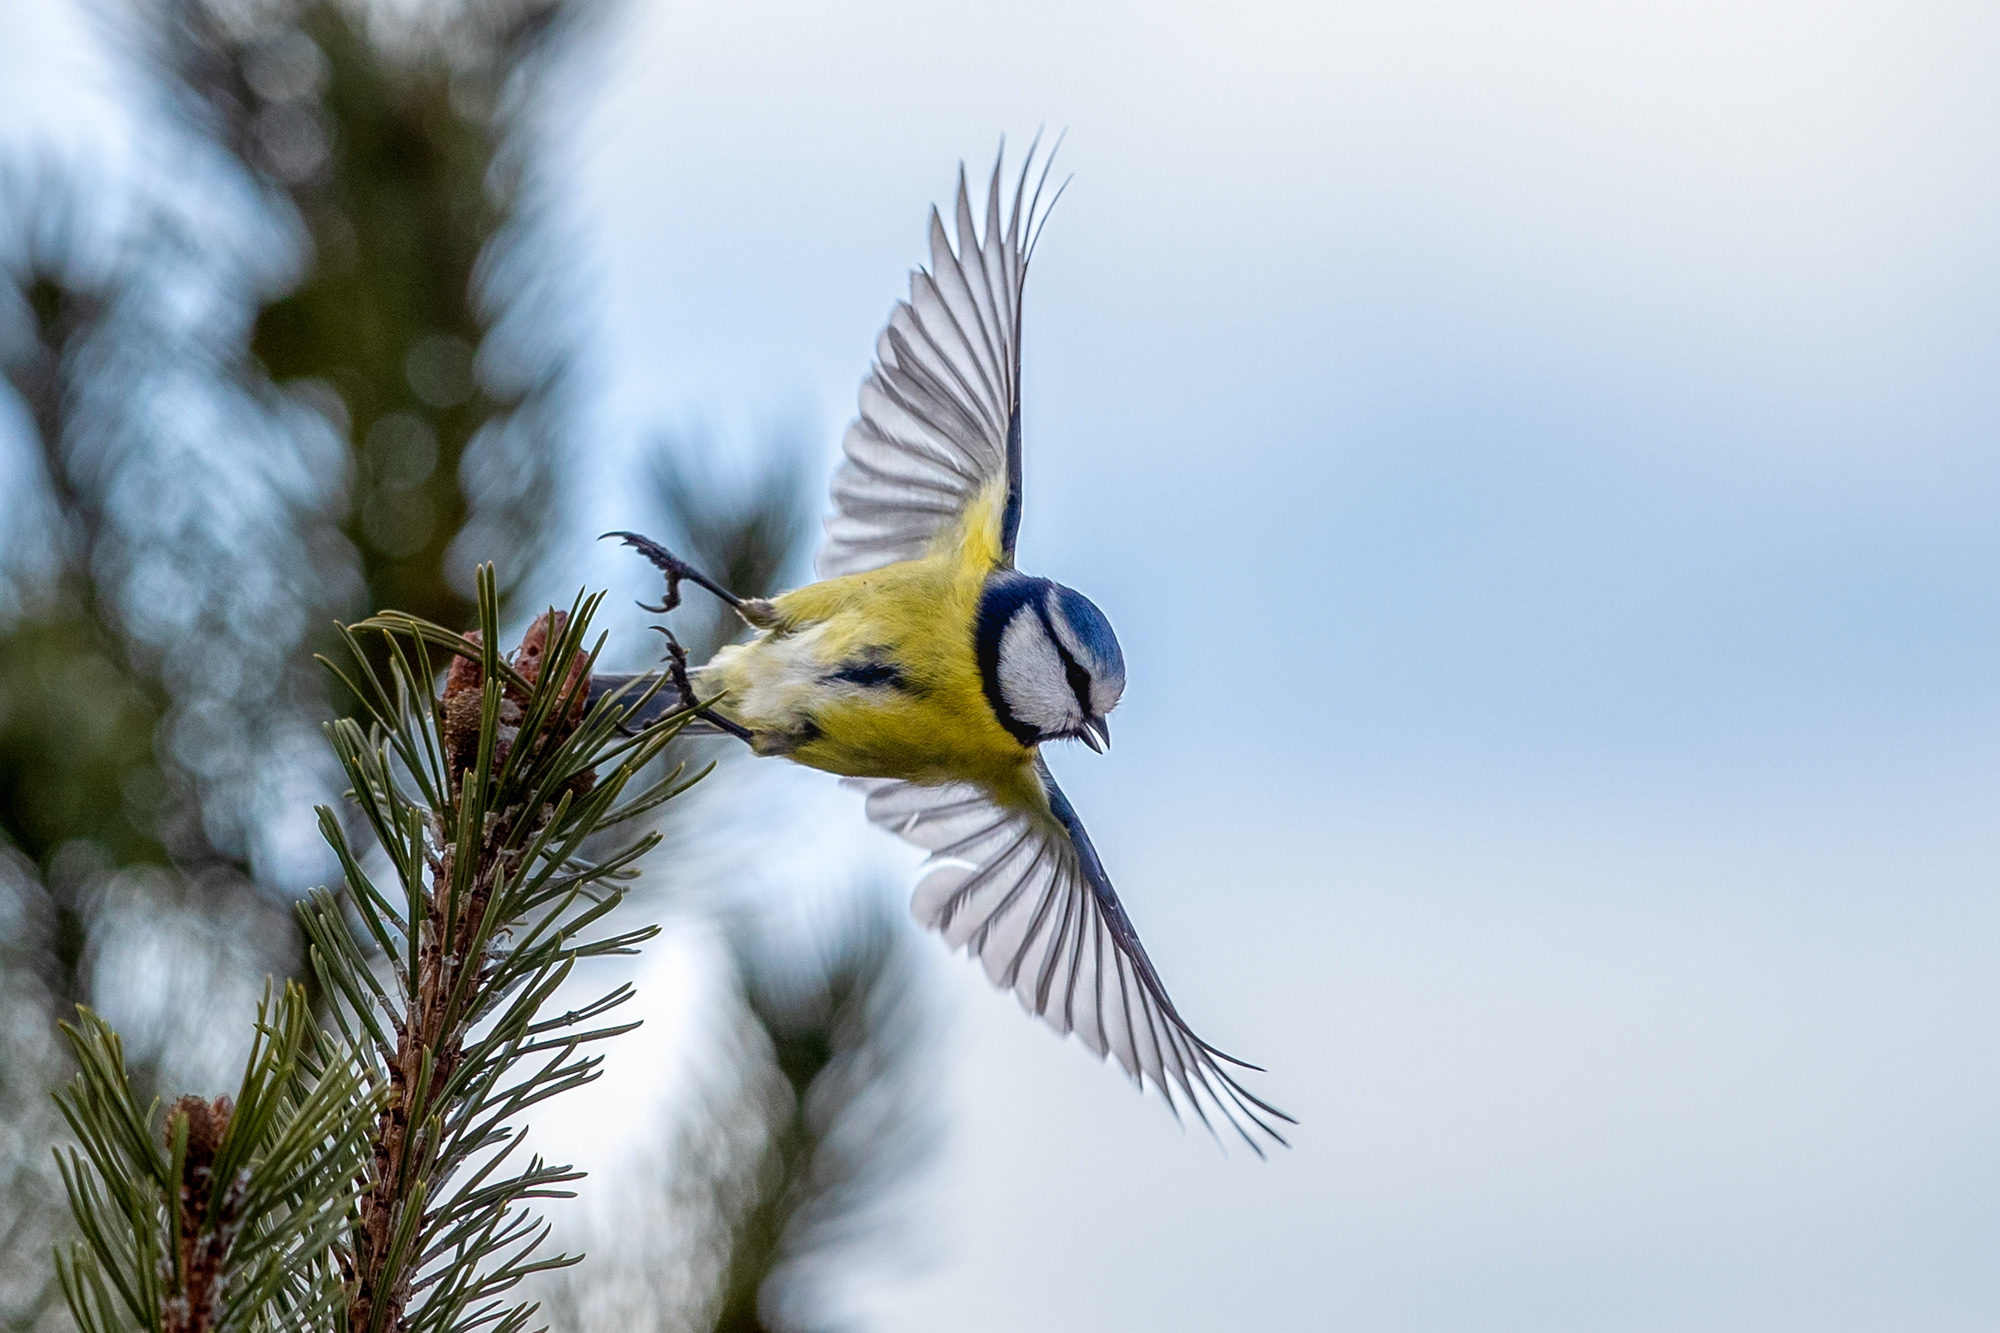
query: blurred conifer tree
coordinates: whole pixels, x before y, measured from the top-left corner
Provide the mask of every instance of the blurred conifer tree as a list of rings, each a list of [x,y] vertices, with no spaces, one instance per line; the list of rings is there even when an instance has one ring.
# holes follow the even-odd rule
[[[302,219],[305,261],[290,292],[261,301],[257,267],[206,254],[184,218],[151,218],[117,242],[93,232],[76,183],[47,170],[17,179],[0,206],[59,223],[23,222],[8,261],[17,315],[0,328],[0,358],[22,406],[45,496],[18,506],[0,610],[0,837],[43,872],[63,847],[86,846],[107,865],[222,866],[247,876],[257,777],[276,712],[296,727],[322,697],[305,666],[313,622],[391,605],[450,625],[466,622],[471,565],[498,554],[504,576],[523,572],[547,530],[555,446],[529,399],[559,378],[556,366],[498,395],[474,379],[472,358],[488,321],[477,268],[511,213],[494,189],[506,134],[497,91],[536,55],[563,4],[431,5],[378,32],[367,8],[328,0],[175,0],[140,19],[166,100],[188,112],[189,152],[204,142],[262,188],[274,219]],[[178,468],[147,422],[149,377],[230,401],[216,414],[245,435],[238,449],[312,452],[309,436],[330,421],[350,446],[350,463],[307,459],[304,504],[268,494],[202,512],[179,492],[256,489],[236,476]],[[210,297],[257,310],[247,339],[185,337],[154,315],[189,268],[250,288]],[[50,996],[60,1012],[84,996],[85,925],[79,906],[53,896],[36,911]],[[148,518],[188,508],[177,531],[140,534]],[[350,549],[320,529],[344,511]],[[463,549],[468,519],[480,522],[475,551]],[[193,609],[178,618],[144,594]],[[447,555],[463,556],[463,579],[448,574]]]
[[[264,373],[319,409],[350,444],[354,468],[345,529],[358,553],[367,610],[391,607],[451,625],[467,622],[473,566],[493,559],[506,586],[527,572],[547,535],[558,456],[544,403],[562,379],[563,350],[549,344],[474,366],[499,308],[520,291],[495,291],[510,272],[504,251],[520,228],[522,147],[514,136],[528,85],[578,7],[561,0],[372,7],[338,0],[181,0],[161,48],[191,93],[204,130],[248,167],[298,217],[309,255],[303,276],[259,310],[248,349]]]
[[[749,1016],[780,1079],[764,1081],[759,1105],[765,1136],[752,1170],[734,1172],[715,1202],[727,1256],[714,1297],[714,1333],[812,1333],[849,1326],[835,1311],[840,1280],[868,1246],[902,1239],[885,1206],[898,1200],[937,1144],[935,1048],[911,953],[918,942],[881,895],[864,897],[844,930],[826,933],[816,965],[788,964],[746,934],[733,941]]]
[[[284,885],[256,883],[258,842],[280,801],[296,816],[327,767],[316,727],[328,699],[308,658],[330,620],[392,605],[447,624],[467,624],[473,565],[492,557],[516,580],[538,552],[553,510],[551,398],[563,367],[551,344],[514,354],[509,377],[474,376],[473,358],[507,293],[495,294],[508,244],[522,243],[509,106],[571,7],[558,1],[384,6],[328,0],[170,0],[157,6],[101,9],[106,46],[133,56],[132,111],[165,167],[105,191],[83,161],[0,162],[0,353],[20,449],[0,566],[0,981],[10,1021],[0,1027],[0,1107],[23,1108],[0,1126],[0,1328],[37,1327],[47,1292],[21,1284],[47,1246],[43,1092],[60,1072],[52,1024],[85,999],[106,1007],[104,959],[133,944],[195,950],[178,980],[214,1005],[270,968],[297,973],[303,964]],[[124,1023],[139,1088],[224,1037],[169,983],[141,997],[156,1019]]]
[[[0,1329],[41,1331],[53,1312],[31,1281],[50,1240],[47,1179],[19,1164],[46,1160],[43,1090],[59,1075],[52,1020],[97,995],[92,959],[163,913],[198,923],[174,937],[213,956],[186,971],[185,990],[234,971],[300,970],[284,887],[255,883],[257,832],[285,775],[323,752],[315,728],[328,703],[306,658],[329,620],[392,607],[449,626],[469,623],[472,567],[489,558],[517,585],[554,527],[562,474],[553,423],[565,387],[565,346],[533,271],[548,257],[524,180],[527,93],[589,1],[166,0],[104,16],[138,25],[144,74],[175,113],[163,135],[205,166],[168,186],[217,189],[196,208],[140,198],[136,234],[107,242],[89,226],[23,229],[0,285],[0,357],[19,402],[42,493],[18,505],[0,568],[0,1000]],[[739,1074],[760,1130],[730,1140],[701,1224],[715,1246],[714,1287],[696,1300],[721,1327],[804,1326],[813,1266],[883,1194],[928,1132],[889,1053],[914,1049],[896,1003],[904,955],[866,928],[841,942],[800,992],[748,943],[737,942],[750,1028]],[[741,487],[702,466],[708,440],[661,443],[661,502],[698,556],[744,593],[766,591],[802,569],[811,505],[796,448]],[[45,173],[0,197],[0,221],[91,192]],[[157,1080],[166,1038],[123,1025],[141,1095]],[[198,1025],[215,1000],[161,995],[155,1005]],[[683,640],[719,642],[741,628],[720,616]],[[283,937],[263,954],[237,947],[244,937]],[[908,1117],[887,1128],[875,1112],[892,1102]]]
[[[0,989],[8,1008],[0,1033],[0,1100],[10,1111],[0,1142],[0,1215],[0,1327],[29,1330],[53,1316],[45,1260],[56,1210],[48,1173],[46,1091],[63,1066],[52,1042],[54,1021],[91,996],[95,929],[111,908],[148,913],[168,906],[154,890],[168,882],[206,918],[231,920],[250,937],[286,929],[281,908],[253,890],[242,851],[218,844],[202,814],[204,780],[162,736],[175,711],[160,643],[136,640],[123,607],[136,560],[150,542],[120,511],[118,492],[135,469],[119,454],[127,421],[118,388],[146,384],[175,344],[128,268],[91,253],[75,214],[53,193],[33,201],[4,258],[13,299],[0,309],[0,367],[24,412],[24,472],[43,486],[17,493],[0,631],[0,931]],[[162,1051],[159,1041],[141,1042],[136,1072],[144,1082]],[[190,687],[181,702],[197,710],[214,703],[214,691]]]

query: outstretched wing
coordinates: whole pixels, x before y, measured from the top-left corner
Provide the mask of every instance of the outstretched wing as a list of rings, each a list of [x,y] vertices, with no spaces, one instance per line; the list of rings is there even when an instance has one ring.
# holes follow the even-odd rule
[[[859,390],[859,415],[844,436],[844,458],[830,487],[835,508],[815,564],[821,578],[859,572],[924,555],[941,529],[951,529],[987,489],[1004,490],[995,542],[1002,564],[1011,566],[1020,513],[1021,461],[1019,378],[1022,295],[1033,244],[1048,211],[1041,205],[1050,163],[1045,160],[1033,194],[1025,189],[1036,150],[1031,144],[1002,225],[1001,162],[997,157],[989,184],[983,238],[975,228],[965,174],[961,165],[956,204],[957,251],[953,250],[936,208],[930,217],[931,268],[912,272],[909,299],[898,303],[877,342],[876,362]]]
[[[1271,1122],[1291,1118],[1245,1090],[1224,1065],[1255,1069],[1203,1042],[1176,1012],[1070,803],[1038,759],[1037,772],[1049,800],[1050,816],[1004,807],[972,783],[924,786],[893,780],[850,779],[847,784],[866,791],[870,819],[933,853],[911,905],[917,919],[980,958],[995,984],[1014,990],[1024,1006],[1063,1033],[1074,1032],[1096,1053],[1114,1057],[1136,1083],[1150,1079],[1177,1112],[1183,1100],[1211,1130],[1210,1105],[1262,1156],[1257,1131],[1282,1145],[1285,1141]]]

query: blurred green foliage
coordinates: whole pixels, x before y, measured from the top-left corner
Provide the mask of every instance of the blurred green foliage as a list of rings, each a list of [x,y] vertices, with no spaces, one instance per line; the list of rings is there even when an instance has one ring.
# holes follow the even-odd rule
[[[241,753],[206,757],[203,767],[257,768],[252,744],[269,718],[214,719],[233,705],[261,712],[323,703],[315,691],[216,691],[211,681],[165,678],[159,645],[135,641],[121,581],[145,574],[107,453],[149,445],[119,413],[137,407],[138,378],[197,363],[211,390],[308,408],[264,420],[280,450],[328,424],[346,441],[350,461],[332,469],[329,504],[352,543],[256,550],[257,532],[217,538],[236,548],[196,573],[210,585],[193,593],[227,610],[246,565],[307,557],[320,567],[272,575],[307,590],[301,623],[392,606],[452,625],[467,622],[469,584],[447,572],[447,556],[475,510],[460,480],[470,443],[522,402],[524,390],[498,398],[474,377],[473,356],[488,323],[476,269],[510,214],[492,188],[506,133],[493,90],[529,57],[559,4],[444,8],[430,31],[375,32],[367,10],[335,0],[178,0],[133,16],[100,16],[136,25],[189,156],[219,149],[272,221],[300,223],[295,282],[275,295],[250,288],[222,296],[255,310],[247,341],[203,344],[145,324],[146,291],[184,277],[175,264],[253,283],[256,269],[225,256],[172,256],[205,240],[142,221],[136,235],[108,242],[92,224],[85,191],[49,170],[26,178],[6,201],[18,215],[61,215],[61,226],[16,226],[22,241],[6,258],[24,317],[0,332],[6,369],[32,430],[43,504],[20,506],[16,540],[0,573],[14,589],[14,613],[0,618],[0,838],[43,868],[58,847],[84,841],[116,865],[151,863],[192,868],[223,860],[249,873],[244,846],[208,832],[255,819],[255,811],[223,810],[222,783],[193,781],[166,733],[192,713]],[[526,495],[546,498],[554,448],[550,440],[519,431],[487,460],[508,484],[484,486],[484,522],[509,541],[507,568],[518,575],[541,537]],[[64,1002],[83,998],[84,921],[69,905],[56,904],[54,989]],[[301,665],[320,637],[296,631],[278,650]],[[35,570],[19,558],[37,535],[49,554]],[[211,487],[217,478],[187,474],[180,484]],[[158,183],[133,185],[145,209]],[[178,794],[173,838],[162,832]],[[171,509],[172,494],[142,497]]]
[[[470,623],[473,566],[496,560],[504,585],[517,586],[547,549],[564,492],[558,422],[569,350],[532,289],[553,254],[527,187],[534,75],[575,32],[591,0],[163,0],[159,5],[91,8],[106,44],[133,55],[134,98],[166,170],[107,192],[85,163],[0,161],[0,363],[12,403],[0,402],[0,444],[19,458],[0,553],[0,1331],[42,1333],[65,1324],[42,1262],[59,1230],[45,1090],[67,1075],[54,1024],[81,1003],[146,1019],[121,1022],[138,1099],[220,1076],[187,1052],[232,1037],[216,1021],[223,971],[305,973],[288,882],[257,851],[280,802],[301,808],[336,791],[317,725],[336,709],[309,660],[331,621],[394,608],[452,627]],[[814,1256],[834,1255],[926,1139],[909,1080],[908,962],[890,927],[842,932],[795,986],[766,947],[746,937],[731,943],[742,986],[733,1100],[679,1135],[673,1189],[694,1178],[702,1289],[681,1294],[690,1318],[720,1328],[814,1327]],[[654,442],[653,498],[671,541],[744,595],[802,579],[815,506],[807,440],[784,433],[741,475],[713,465],[719,442],[698,433]],[[104,960],[133,937],[205,954],[149,990]],[[678,632],[697,655],[743,630],[715,605],[690,604]],[[874,1109],[894,1105],[898,1119],[877,1135]]]
[[[392,607],[449,625],[468,622],[468,591],[445,574],[446,553],[469,516],[460,467],[475,435],[519,403],[518,393],[502,401],[474,375],[474,357],[486,327],[474,271],[507,211],[490,189],[503,132],[491,114],[492,54],[454,71],[441,54],[424,50],[387,61],[358,28],[351,9],[322,0],[237,48],[248,114],[240,148],[288,193],[307,229],[314,261],[302,283],[259,311],[250,350],[279,383],[301,383],[345,432],[355,455],[355,482],[347,531],[359,554],[370,610]],[[535,535],[532,518],[508,524],[515,541],[530,546]],[[523,460],[533,472],[547,473],[547,454]],[[516,546],[506,567],[518,573],[524,549]]]
[[[847,1326],[831,1308],[836,1275],[870,1244],[897,1230],[886,1213],[936,1146],[934,1051],[909,952],[918,943],[883,895],[864,895],[844,929],[824,931],[813,963],[780,962],[751,935],[740,933],[734,943],[748,1016],[765,1038],[778,1079],[766,1081],[760,1109],[764,1125],[763,1147],[752,1171],[734,1176],[734,1190],[723,1192],[719,1214],[732,1222],[712,1327],[716,1333],[812,1333]]]
[[[165,700],[158,683],[130,670],[117,643],[99,618],[73,612],[23,623],[5,639],[0,661],[0,825],[10,842],[41,866],[69,839],[83,838],[106,850],[118,863],[167,863],[167,853],[154,831],[161,769],[146,745],[164,712]]]
[[[541,415],[508,416],[554,382],[560,364],[498,393],[474,375],[473,356],[493,320],[480,265],[515,214],[499,180],[510,127],[496,91],[534,59],[562,4],[430,5],[399,29],[341,0],[171,0],[155,6],[93,8],[105,46],[137,58],[132,98],[167,169],[103,186],[89,161],[0,161],[0,365],[12,394],[16,474],[0,568],[0,988],[12,1008],[0,1036],[1,1154],[0,1327],[29,1329],[52,1317],[39,1262],[52,1234],[45,1116],[33,1104],[61,1072],[52,1026],[80,1003],[159,1012],[133,1050],[139,1085],[209,1076],[167,1051],[177,1027],[214,1046],[213,1017],[101,971],[103,940],[149,913],[178,923],[154,936],[184,943],[227,931],[188,974],[206,977],[220,957],[301,975],[303,962],[288,899],[302,885],[258,882],[254,850],[272,798],[329,780],[298,756],[328,708],[309,658],[331,620],[391,606],[463,626],[474,562],[495,554],[518,577],[539,549],[555,451]],[[217,204],[255,213],[236,231],[201,216]],[[483,523],[485,550],[453,549],[471,520]],[[483,468],[469,487],[463,462],[485,431]],[[244,943],[273,937],[296,942],[265,956]]]

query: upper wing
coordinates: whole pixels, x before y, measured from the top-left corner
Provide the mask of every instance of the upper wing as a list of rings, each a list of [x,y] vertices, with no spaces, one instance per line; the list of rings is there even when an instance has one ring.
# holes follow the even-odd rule
[[[983,239],[976,233],[963,166],[956,200],[957,253],[953,252],[937,209],[930,216],[931,269],[912,272],[909,299],[898,303],[877,342],[876,362],[859,391],[860,413],[843,439],[845,458],[832,479],[833,513],[816,564],[821,578],[859,572],[923,555],[941,529],[950,528],[988,487],[1005,486],[995,543],[1002,564],[1011,566],[1020,513],[1021,455],[1019,400],[1021,303],[1027,268],[1045,210],[1040,203],[1049,168],[1046,159],[1033,194],[1025,189],[1035,150],[1031,144],[1002,228],[1000,160],[996,158],[989,186]]]
[[[1223,1063],[1256,1069],[1204,1043],[1178,1015],[1120,903],[1074,810],[1042,764],[1036,760],[1053,819],[1002,806],[973,784],[923,786],[892,780],[849,779],[849,784],[866,791],[869,818],[933,853],[911,904],[917,918],[980,957],[994,983],[1014,990],[1024,1006],[1064,1033],[1074,1031],[1098,1055],[1112,1054],[1137,1083],[1149,1077],[1179,1114],[1175,1090],[1212,1129],[1204,1098],[1262,1156],[1253,1128],[1284,1144],[1271,1119],[1292,1119],[1242,1088]]]

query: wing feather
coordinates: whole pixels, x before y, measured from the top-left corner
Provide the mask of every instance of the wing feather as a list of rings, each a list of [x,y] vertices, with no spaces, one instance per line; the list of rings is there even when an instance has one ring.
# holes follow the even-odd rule
[[[1022,297],[1030,255],[1047,209],[1039,208],[1053,153],[1043,160],[1033,192],[1027,187],[1037,148],[1030,145],[1003,220],[1001,160],[997,157],[988,184],[983,233],[975,221],[966,174],[961,166],[953,212],[956,249],[941,214],[933,208],[929,228],[930,267],[912,273],[908,298],[897,304],[876,343],[876,360],[859,393],[859,417],[848,427],[832,488],[833,506],[816,564],[822,578],[853,573],[924,555],[942,533],[953,531],[977,497],[998,482],[1006,488],[998,538],[1002,562],[1011,566],[1020,505],[1020,344]]]
[[[1291,1119],[1246,1090],[1225,1066],[1249,1067],[1202,1041],[1177,1014],[1070,804],[1039,760],[1035,766],[1051,806],[1048,815],[1003,806],[973,783],[924,786],[892,780],[848,779],[848,785],[866,792],[870,819],[932,853],[911,901],[914,916],[978,958],[991,979],[1061,1033],[1074,1032],[1096,1055],[1113,1059],[1136,1084],[1155,1086],[1178,1117],[1184,1106],[1214,1132],[1213,1110],[1261,1156],[1264,1138],[1285,1143],[1274,1122]]]

